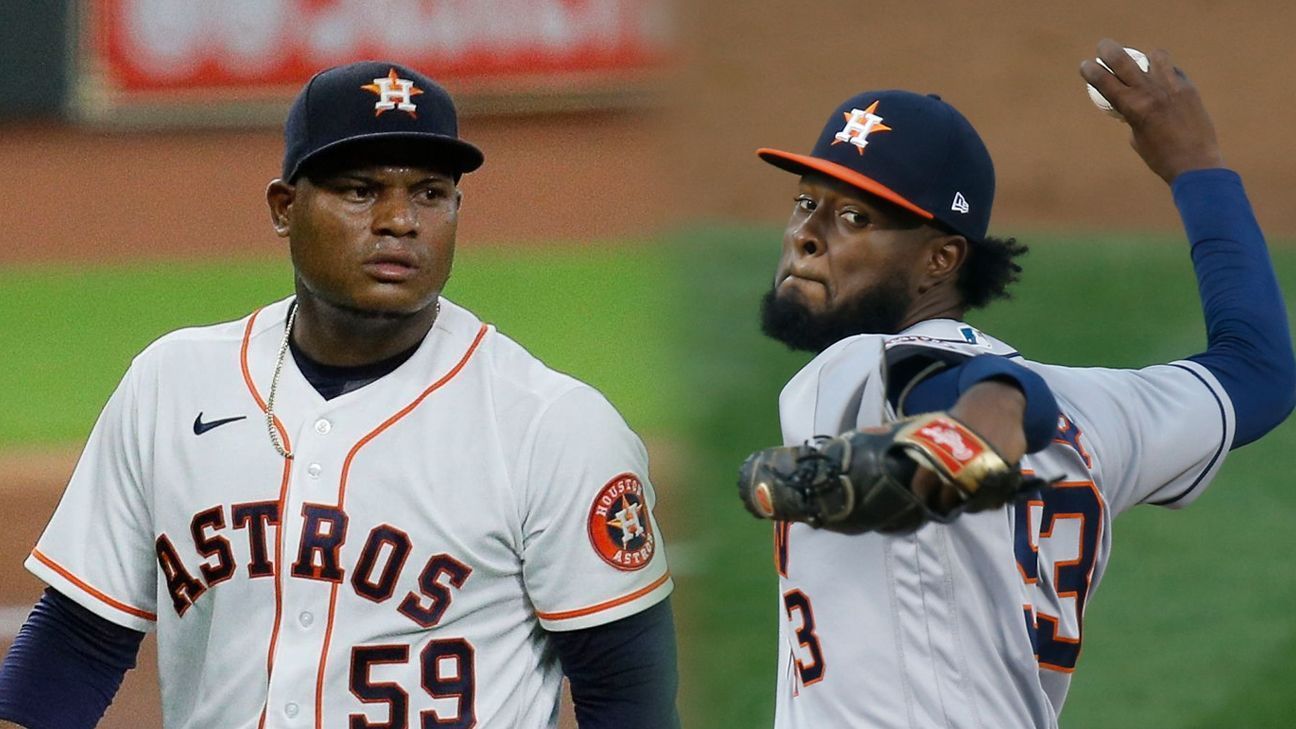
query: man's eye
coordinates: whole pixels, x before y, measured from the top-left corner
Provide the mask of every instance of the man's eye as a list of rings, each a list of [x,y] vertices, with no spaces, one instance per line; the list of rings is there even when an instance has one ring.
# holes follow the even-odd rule
[[[794,201],[796,208],[805,212],[813,212],[816,208],[815,202],[809,197],[805,195],[800,195],[795,198]]]
[[[360,185],[345,186],[342,190],[343,196],[350,200],[359,201],[369,199],[372,195],[373,191],[371,187]]]
[[[845,210],[840,213],[841,217],[849,224],[856,227],[867,227],[870,222],[868,216],[858,211],[852,210]]]

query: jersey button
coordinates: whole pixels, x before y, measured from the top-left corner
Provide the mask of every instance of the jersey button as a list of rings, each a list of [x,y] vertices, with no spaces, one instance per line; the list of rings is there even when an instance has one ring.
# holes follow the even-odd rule
[[[325,435],[329,433],[331,429],[331,423],[328,419],[321,418],[314,423],[314,428],[317,433],[321,435]]]
[[[302,627],[307,628],[313,624],[313,614],[308,611],[304,611],[299,614],[299,622]]]
[[[298,704],[290,702],[284,706],[284,713],[287,717],[292,718],[296,717],[301,709]]]
[[[318,478],[322,472],[322,466],[317,463],[313,463],[308,466],[307,471],[308,475],[312,478]]]

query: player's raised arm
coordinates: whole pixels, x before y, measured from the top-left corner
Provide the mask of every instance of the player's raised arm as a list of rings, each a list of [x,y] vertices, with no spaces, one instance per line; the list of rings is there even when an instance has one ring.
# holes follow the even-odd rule
[[[1284,420],[1296,404],[1296,367],[1284,303],[1262,234],[1237,173],[1225,168],[1213,125],[1194,83],[1172,63],[1166,50],[1148,53],[1149,67],[1146,73],[1111,39],[1100,41],[1097,53],[1112,70],[1111,74],[1092,59],[1081,63],[1080,74],[1105,96],[1131,126],[1131,145],[1153,171],[1170,185],[1189,239],[1207,327],[1208,350],[1188,358],[1209,369],[1229,396],[1236,420],[1233,448],[1254,441]]]

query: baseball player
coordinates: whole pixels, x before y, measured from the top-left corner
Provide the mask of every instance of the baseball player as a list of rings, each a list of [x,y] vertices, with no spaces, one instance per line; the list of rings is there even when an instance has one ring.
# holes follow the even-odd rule
[[[453,101],[432,79],[396,63],[364,62],[325,70],[305,85],[287,116],[282,175],[266,193],[275,232],[288,241],[295,272],[295,296],[267,305],[237,322],[178,331],[160,338],[134,360],[91,434],[64,498],[25,565],[50,586],[7,656],[0,678],[0,716],[32,729],[92,727],[111,699],[145,632],[157,630],[164,723],[167,728],[554,727],[561,677],[568,677],[581,727],[675,727],[675,650],[669,597],[672,587],[642,444],[598,391],[544,366],[523,348],[440,294],[450,274],[461,195],[457,181],[484,161],[480,150],[459,138]]]
[[[986,235],[995,185],[991,159],[976,131],[952,106],[936,97],[897,91],[859,93],[835,109],[809,156],[763,148],[763,160],[802,176],[771,291],[763,305],[766,334],[818,355],[785,386],[779,401],[784,446],[756,452],[741,469],[739,493],[754,515],[776,519],[775,560],[780,582],[780,643],[776,727],[1056,727],[1081,646],[1083,612],[1111,554],[1111,519],[1136,504],[1186,507],[1211,482],[1229,449],[1254,441],[1283,420],[1296,402],[1296,369],[1283,302],[1264,243],[1238,176],[1224,167],[1213,127],[1193,84],[1158,50],[1144,74],[1116,43],[1105,39],[1097,48],[1111,72],[1089,59],[1080,71],[1129,122],[1134,147],[1150,169],[1169,184],[1186,229],[1206,320],[1208,349],[1182,360],[1135,370],[1066,367],[1035,362],[961,320],[966,312],[1001,296],[1020,271],[1014,259],[1026,249],[1015,241]]]

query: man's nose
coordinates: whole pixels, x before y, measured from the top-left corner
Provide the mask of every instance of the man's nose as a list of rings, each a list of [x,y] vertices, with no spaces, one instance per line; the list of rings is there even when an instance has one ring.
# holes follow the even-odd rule
[[[799,222],[792,232],[791,241],[793,249],[798,257],[811,257],[826,254],[826,248],[819,218],[816,210],[815,213],[807,216]]]
[[[414,202],[404,191],[389,191],[380,196],[375,204],[373,218],[373,232],[379,235],[399,238],[417,235],[419,224],[418,217]]]

